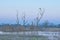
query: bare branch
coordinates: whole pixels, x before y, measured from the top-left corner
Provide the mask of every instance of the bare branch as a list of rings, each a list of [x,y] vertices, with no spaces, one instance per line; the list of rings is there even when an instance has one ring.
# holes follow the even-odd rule
[[[44,14],[45,10],[40,8],[39,7],[40,11],[40,15],[41,15],[39,19],[39,21],[40,21]]]

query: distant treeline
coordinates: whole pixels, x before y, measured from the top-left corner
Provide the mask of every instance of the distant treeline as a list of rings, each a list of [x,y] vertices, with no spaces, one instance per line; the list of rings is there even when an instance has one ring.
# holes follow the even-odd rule
[[[18,31],[16,32],[21,31],[30,31],[37,30],[35,31],[41,30],[42,31],[49,30],[48,28],[60,28],[60,24],[56,25],[55,26],[52,22],[51,24],[48,22],[44,22],[44,23],[37,26],[38,25],[32,25],[34,24],[29,25],[25,25],[17,24],[4,24],[0,25],[0,31],[4,31],[7,32],[7,31],[9,32]],[[58,30],[60,31],[59,29],[54,29],[55,30],[53,31]],[[47,29],[44,29],[45,28]],[[53,29],[50,29],[51,30]]]
[[[19,24],[0,24],[0,27],[4,27],[8,26],[13,27],[22,27],[20,26],[27,27],[39,27],[42,28],[40,27],[45,28],[49,28],[47,27],[52,28],[54,27],[55,29],[55,27],[60,28],[60,24],[54,25],[56,24],[50,23],[47,21],[46,21],[43,23],[38,25],[34,24],[36,25],[32,24],[23,25]]]

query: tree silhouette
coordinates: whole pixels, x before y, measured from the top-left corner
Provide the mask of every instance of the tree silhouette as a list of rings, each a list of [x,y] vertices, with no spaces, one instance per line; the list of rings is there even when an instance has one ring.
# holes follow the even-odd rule
[[[16,19],[17,25],[18,26],[19,25],[19,21],[18,14],[18,10],[16,10],[17,14],[16,16],[17,20]]]
[[[25,26],[26,22],[26,16],[24,12],[23,14],[23,18],[22,16],[23,22],[23,26]]]
[[[38,9],[40,10],[38,14],[37,12],[37,18],[36,16],[37,24],[37,28],[38,26],[40,21],[43,16],[43,15],[45,11],[44,9],[40,8]]]

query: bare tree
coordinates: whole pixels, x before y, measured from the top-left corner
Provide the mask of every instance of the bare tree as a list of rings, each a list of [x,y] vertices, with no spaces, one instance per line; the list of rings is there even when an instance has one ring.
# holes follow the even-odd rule
[[[26,16],[24,12],[22,19],[23,19],[23,26],[25,26],[25,17],[26,19],[25,15]]]
[[[18,10],[16,10],[17,14],[16,16],[17,20],[16,19],[17,25],[18,26],[19,25],[19,21],[18,14]]]
[[[36,18],[37,22],[37,27],[41,19],[42,18],[45,11],[44,9],[40,8],[38,9],[40,10],[39,13],[38,13]]]

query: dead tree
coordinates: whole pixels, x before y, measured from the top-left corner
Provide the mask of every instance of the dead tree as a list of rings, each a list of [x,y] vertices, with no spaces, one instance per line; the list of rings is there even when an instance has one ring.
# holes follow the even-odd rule
[[[17,14],[16,16],[17,20],[16,19],[17,25],[18,26],[19,25],[19,21],[18,14],[18,10],[16,10]]]
[[[26,19],[25,14],[24,12],[22,19],[23,19],[23,26],[25,26],[25,17]]]
[[[45,11],[44,9],[40,8],[38,9],[40,10],[39,13],[38,13],[36,18],[37,22],[37,28],[38,26],[40,21],[43,16],[43,15]]]

